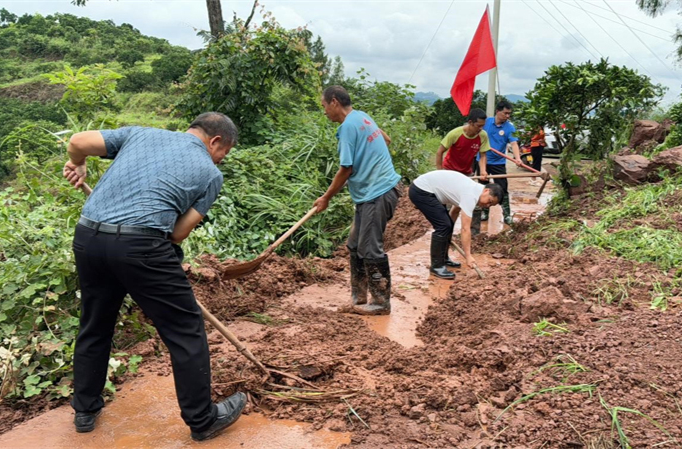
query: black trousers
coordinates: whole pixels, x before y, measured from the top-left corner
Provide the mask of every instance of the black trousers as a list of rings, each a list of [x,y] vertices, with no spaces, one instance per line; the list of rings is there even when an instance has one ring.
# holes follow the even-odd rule
[[[115,325],[125,295],[129,294],[153,322],[161,338],[170,351],[176,392],[183,420],[194,431],[204,431],[216,420],[217,410],[211,399],[211,380],[209,351],[202,315],[180,262],[168,239],[152,236],[102,233],[78,224],[73,244],[81,291],[81,307],[80,328],[76,343],[74,357],[74,395],[71,406],[78,412],[95,412],[103,407],[102,393],[105,383]]]
[[[385,257],[385,253],[383,245],[383,237],[388,221],[392,218],[400,196],[399,187],[397,186],[384,194],[370,201],[356,205],[354,218],[349,237],[347,241],[347,246],[351,252],[355,252],[362,259],[381,259]]]
[[[536,170],[541,171],[542,166],[542,162],[544,147],[540,146],[535,146],[537,147],[531,147],[532,163],[532,167]]]
[[[506,164],[500,164],[498,165],[486,165],[486,170],[489,175],[502,175],[507,173]],[[503,190],[505,199],[508,195],[508,178],[498,178],[494,179],[494,183],[500,185]],[[484,184],[488,184],[492,181],[488,180],[489,181],[479,181],[479,183]],[[477,167],[476,174],[478,175],[480,171]]]
[[[451,218],[445,205],[441,203],[434,194],[425,191],[411,183],[408,193],[410,199],[417,209],[421,211],[434,228],[433,234],[445,238],[451,235],[454,229],[454,223]]]

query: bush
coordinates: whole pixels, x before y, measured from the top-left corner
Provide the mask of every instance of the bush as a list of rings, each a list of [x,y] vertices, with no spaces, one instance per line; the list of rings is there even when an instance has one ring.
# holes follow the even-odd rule
[[[58,125],[57,128],[64,127],[67,122],[66,112],[55,103],[25,102],[15,99],[0,97],[0,141],[4,139],[11,131],[23,122],[29,122],[39,120],[44,120]]]
[[[179,81],[181,77],[186,75],[192,63],[192,56],[189,50],[178,48],[151,62],[152,72],[156,78],[163,84],[167,84]]]
[[[129,68],[135,65],[136,62],[144,60],[144,54],[136,49],[132,48],[128,48],[126,49],[120,50],[116,58],[120,62],[124,68]]]
[[[159,79],[152,73],[141,70],[130,70],[124,74],[124,78],[119,81],[117,85],[117,90],[124,92],[143,92],[143,91],[156,89],[160,84]]]

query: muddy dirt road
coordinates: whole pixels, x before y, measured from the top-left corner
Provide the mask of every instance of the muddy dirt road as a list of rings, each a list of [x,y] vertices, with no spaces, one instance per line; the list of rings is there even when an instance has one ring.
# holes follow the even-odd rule
[[[482,235],[475,240],[475,256],[487,276],[483,281],[463,267],[453,283],[428,277],[428,223],[403,199],[386,235],[393,276],[393,313],[387,317],[359,317],[335,312],[349,297],[348,275],[343,251],[333,260],[297,261],[275,257],[259,272],[236,282],[219,281],[219,263],[209,260],[192,274],[198,297],[234,331],[257,357],[267,364],[292,372],[306,373],[309,381],[328,391],[351,390],[355,393],[344,401],[292,401],[260,382],[259,373],[214,331],[209,334],[216,399],[238,390],[249,392],[251,401],[246,418],[205,447],[282,447],[333,448],[347,443],[352,448],[615,448],[620,436],[611,430],[614,415],[633,448],[681,448],[682,432],[682,334],[677,307],[665,313],[649,309],[654,266],[636,264],[589,250],[579,255],[543,244],[543,235],[534,236],[538,244],[530,251],[523,225],[514,225],[514,232],[494,241]],[[21,442],[30,441],[45,447],[148,447],[186,447],[192,444],[177,412],[171,387],[168,356],[156,341],[147,342],[145,374],[123,386],[116,399],[107,405],[98,429],[90,435],[76,435],[71,429],[72,410],[64,406],[27,422],[0,436],[0,447],[28,447]],[[546,197],[534,202],[535,187],[522,180],[513,180],[512,208],[518,220],[529,219],[541,212]],[[633,287],[619,303],[605,304],[597,293],[609,280],[633,278]],[[491,231],[502,230],[499,208],[487,224]],[[548,323],[542,336],[536,332],[543,319]],[[245,320],[247,310],[259,313]],[[154,432],[164,437],[154,441]]]

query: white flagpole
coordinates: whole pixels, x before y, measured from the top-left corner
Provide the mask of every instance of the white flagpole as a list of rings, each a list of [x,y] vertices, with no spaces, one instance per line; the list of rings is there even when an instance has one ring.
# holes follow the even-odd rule
[[[497,66],[489,71],[489,78],[487,98],[486,112],[489,117],[494,116],[497,70]],[[501,0],[494,0],[493,21],[491,32],[492,32],[493,46],[495,51],[496,59],[499,65],[498,52],[499,19],[500,17],[500,4]]]

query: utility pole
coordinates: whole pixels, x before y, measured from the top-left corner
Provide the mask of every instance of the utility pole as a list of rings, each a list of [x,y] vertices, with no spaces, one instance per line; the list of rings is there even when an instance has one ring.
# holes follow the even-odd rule
[[[489,78],[487,98],[486,112],[489,117],[494,115],[496,91],[497,66],[489,71]],[[500,13],[500,4],[501,0],[494,0],[492,34],[493,44],[497,62],[499,65],[498,50],[499,23]]]

